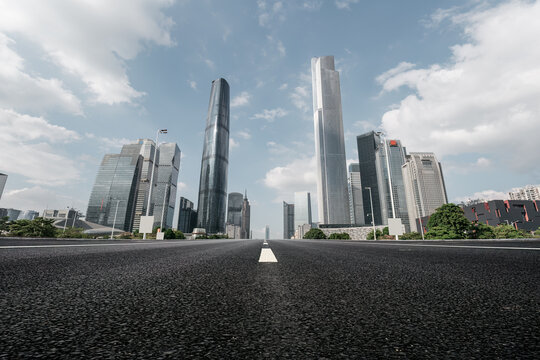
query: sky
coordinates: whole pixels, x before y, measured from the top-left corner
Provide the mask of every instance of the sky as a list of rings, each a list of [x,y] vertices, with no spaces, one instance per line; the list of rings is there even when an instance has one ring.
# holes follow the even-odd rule
[[[183,153],[178,183],[179,195],[197,202],[204,129],[212,80],[223,76],[231,86],[229,175],[228,192],[247,192],[251,205],[251,225],[255,237],[262,237],[268,223],[273,239],[282,237],[282,201],[293,202],[294,191],[311,191],[315,221],[317,214],[310,63],[312,57],[333,55],[340,75],[347,162],[357,161],[356,135],[373,130],[383,130],[392,138],[400,139],[408,151],[433,151],[442,163],[449,199],[456,203],[470,198],[501,199],[514,187],[540,183],[538,139],[540,122],[540,1],[427,1],[305,0],[301,1],[135,0],[50,1],[10,0],[0,2],[0,171],[9,175],[0,206],[24,210],[75,207],[84,213],[101,159],[108,153],[118,153],[122,145],[140,138],[154,138],[158,128],[170,130],[159,141],[176,142]]]

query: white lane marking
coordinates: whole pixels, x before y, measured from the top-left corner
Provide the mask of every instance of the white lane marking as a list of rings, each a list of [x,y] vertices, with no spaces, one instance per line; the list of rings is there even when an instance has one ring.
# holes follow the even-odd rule
[[[540,251],[540,247],[538,248],[515,247],[493,246],[485,246],[463,245],[447,245],[425,244],[414,244],[394,243],[396,244],[388,243],[363,243],[365,244],[374,245],[397,246],[425,247],[432,247],[455,248],[461,248],[484,249],[491,249],[514,250],[527,250]]]
[[[263,248],[262,250],[261,248],[261,253],[260,255],[259,262],[278,262],[275,256],[270,248]]]
[[[115,243],[93,244],[62,244],[40,245],[20,245],[4,246],[0,246],[0,249],[14,249],[35,248],[51,248],[74,247],[88,247],[111,246],[125,246],[148,245],[155,244],[159,245],[174,244],[178,244],[181,242],[143,242],[139,243]]]

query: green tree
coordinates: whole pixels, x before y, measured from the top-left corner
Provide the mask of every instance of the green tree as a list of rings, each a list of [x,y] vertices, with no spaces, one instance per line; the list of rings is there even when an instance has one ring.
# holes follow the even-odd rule
[[[171,229],[166,229],[164,232],[164,239],[175,239],[175,234],[173,230]]]
[[[493,227],[485,224],[479,223],[475,223],[472,227],[471,238],[476,239],[492,239],[496,238],[495,234],[494,229]]]
[[[350,235],[348,233],[344,232],[342,233],[333,233],[327,238],[330,239],[343,239],[347,240],[350,239]]]
[[[174,232],[175,234],[175,239],[185,239],[185,236],[183,232],[179,230],[178,230]]]
[[[307,233],[304,234],[303,238],[306,239],[325,239],[327,238],[323,231],[321,229],[315,228],[314,229],[310,229]]]
[[[57,229],[53,225],[54,219],[46,219],[38,217],[33,220],[21,220],[15,221],[10,223],[9,227],[9,231],[10,235],[14,236],[27,237],[56,237],[57,233]]]
[[[61,238],[87,238],[90,237],[83,233],[84,229],[82,228],[75,228],[66,227],[65,231],[58,229],[58,237]]]
[[[471,224],[464,214],[463,210],[455,204],[450,203],[443,205],[435,211],[435,213],[431,215],[427,225],[429,230],[425,237],[433,239],[439,238],[442,239],[448,239],[452,238],[457,239],[461,239],[466,238],[471,228]]]
[[[8,232],[9,230],[9,217],[5,216],[5,217],[0,218],[0,234],[4,232]]]
[[[527,237],[527,234],[522,230],[517,230],[514,226],[505,224],[501,224],[493,228],[494,234],[495,234],[495,238],[500,239],[510,239],[523,238]]]

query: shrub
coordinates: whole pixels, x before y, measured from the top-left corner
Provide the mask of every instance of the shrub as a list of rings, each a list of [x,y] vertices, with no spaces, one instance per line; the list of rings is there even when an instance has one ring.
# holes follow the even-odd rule
[[[400,239],[405,240],[417,240],[422,239],[422,235],[418,232],[411,232],[409,233],[405,233],[400,236]]]
[[[325,239],[327,238],[323,231],[320,229],[316,228],[314,229],[310,229],[308,232],[304,234],[303,238],[306,239]]]
[[[450,204],[445,204],[438,208],[428,221],[428,233],[426,234],[426,238],[433,239],[461,239],[466,238],[471,228],[471,225],[469,221],[465,216],[463,210],[455,204],[449,203]]]
[[[333,233],[327,238],[330,239],[350,239],[350,235],[349,234],[344,232],[345,233]]]

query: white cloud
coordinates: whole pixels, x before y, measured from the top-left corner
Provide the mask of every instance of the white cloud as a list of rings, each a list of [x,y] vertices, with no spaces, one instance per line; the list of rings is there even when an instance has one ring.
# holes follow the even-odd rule
[[[321,9],[320,8],[322,7],[322,0],[311,0],[309,1],[304,1],[302,5],[302,8],[306,10],[312,11],[316,11]]]
[[[310,111],[310,106],[311,94],[307,86],[297,86],[294,90],[290,95],[290,98],[293,104],[299,109],[306,113]]]
[[[304,157],[292,161],[284,166],[275,167],[267,172],[263,181],[266,186],[275,190],[278,192],[280,196],[287,196],[296,191],[310,191],[312,195],[316,193],[316,166],[315,157]]]
[[[178,182],[177,185],[177,192],[179,193],[187,189],[188,187],[188,185],[186,183],[182,182]]]
[[[262,27],[270,27],[273,22],[283,22],[285,19],[284,7],[282,1],[275,1],[270,5],[265,1],[260,0],[257,2],[258,6],[258,10],[259,14],[258,17],[259,25]]]
[[[269,42],[271,47],[275,49],[274,53],[277,53],[280,57],[284,57],[286,54],[286,50],[281,40],[275,38],[269,35],[268,34],[267,39]],[[266,49],[263,50],[263,55],[268,55],[268,54]]]
[[[40,186],[33,186],[9,191],[5,192],[2,197],[2,207],[13,208],[24,210],[34,210],[39,211],[41,216],[43,210],[47,208],[52,209],[64,209],[72,206],[81,211],[86,212],[87,203],[81,201],[54,191],[48,188]]]
[[[44,119],[20,114],[10,110],[0,109],[0,163],[6,172],[17,174],[27,177],[29,182],[37,184],[60,185],[78,179],[80,175],[77,165],[70,157],[61,155],[50,145],[44,141],[55,143],[64,143],[81,139],[77,133],[60,126],[52,125]]]
[[[288,84],[287,83],[283,83],[279,88],[279,90],[286,90],[288,88]]]
[[[273,122],[276,118],[280,118],[285,116],[289,113],[287,111],[281,108],[277,108],[273,109],[264,109],[262,113],[258,113],[252,116],[252,119],[264,119],[268,121],[269,122]]]
[[[237,134],[239,137],[246,140],[251,138],[251,135],[248,130],[240,130],[242,131],[238,131]]]
[[[251,96],[248,92],[244,91],[245,92],[242,92],[237,96],[232,99],[230,104],[231,108],[244,106],[249,104],[249,99],[250,101]]]
[[[485,191],[476,192],[468,196],[464,196],[458,197],[453,201],[456,203],[466,203],[471,200],[480,200],[484,201],[497,200],[504,200],[508,199],[508,192],[501,192],[493,190],[483,190]]]
[[[336,0],[335,3],[338,9],[345,9],[350,10],[350,5],[353,4],[358,3],[359,0]]]
[[[215,70],[216,67],[214,62],[211,60],[207,58],[204,58],[202,59],[203,61],[211,70]]]
[[[488,159],[483,157],[479,157],[476,162],[476,166],[480,167],[481,168],[486,168],[490,166],[491,164],[491,160]]]
[[[188,83],[193,90],[197,90],[197,82],[192,80],[190,81],[188,81]]]
[[[133,1],[129,0],[117,1],[97,0],[89,2],[78,2],[26,0],[3,2],[0,14],[0,32],[7,34],[15,34],[31,41],[42,48],[50,60],[67,72],[82,80],[93,94],[96,102],[110,104],[129,102],[144,94],[132,88],[127,74],[125,62],[132,59],[150,43],[168,46],[173,45],[169,32],[174,22],[162,13],[161,9],[172,5],[173,0],[143,1]]]
[[[487,10],[475,11],[453,17],[453,22],[464,27],[464,32],[470,40],[464,44],[452,47],[453,56],[447,64],[436,64],[424,69],[407,69],[408,65],[399,64],[403,69],[380,78],[385,92],[407,86],[416,92],[403,99],[397,108],[383,114],[382,126],[391,137],[399,137],[411,151],[433,150],[441,157],[448,154],[487,152],[499,158],[513,170],[538,172],[529,165],[540,162],[540,153],[535,145],[540,129],[540,47],[536,46],[540,32],[540,2],[521,2],[513,1]]]
[[[239,143],[232,138],[231,136],[229,139],[229,148],[232,149],[238,147],[239,147]]]

